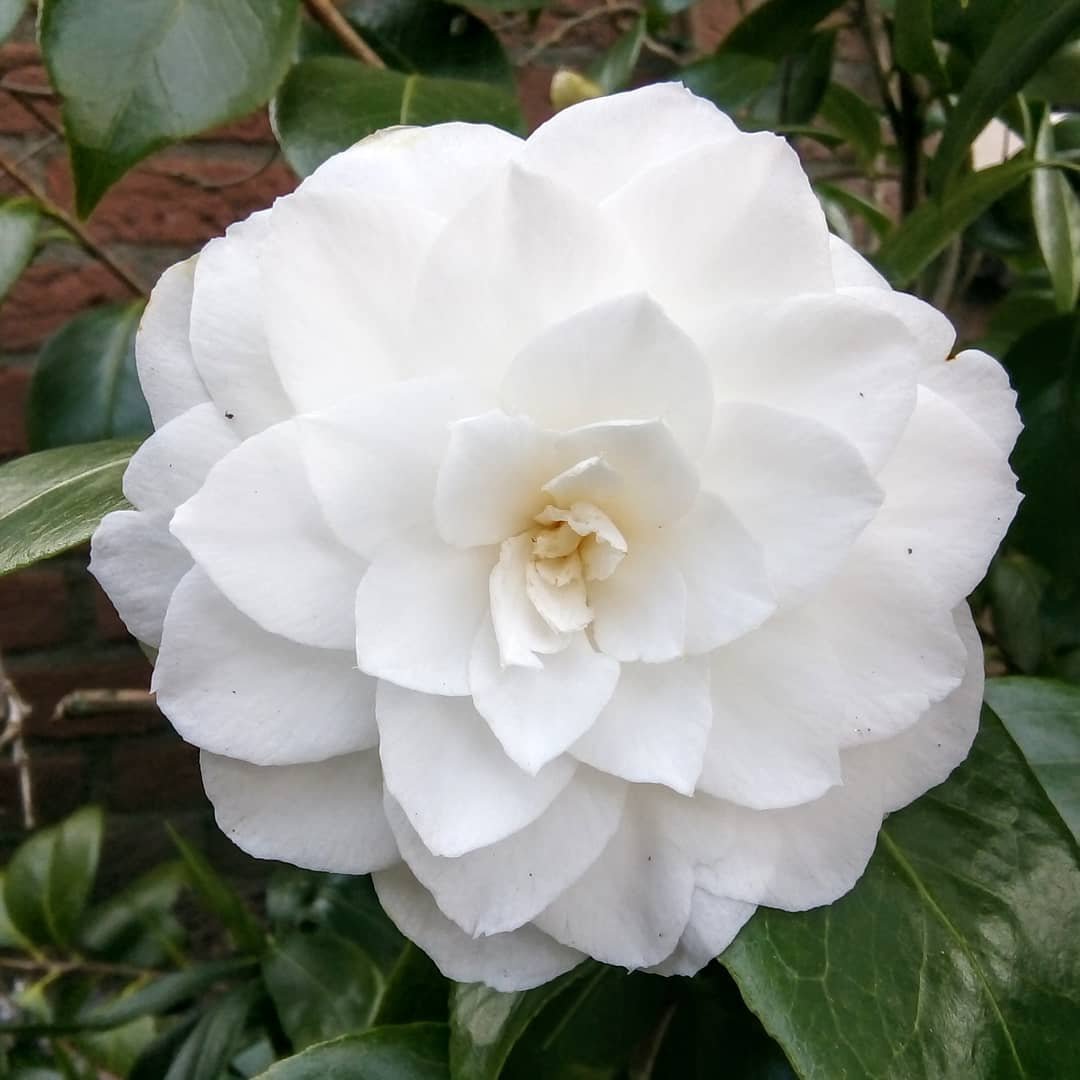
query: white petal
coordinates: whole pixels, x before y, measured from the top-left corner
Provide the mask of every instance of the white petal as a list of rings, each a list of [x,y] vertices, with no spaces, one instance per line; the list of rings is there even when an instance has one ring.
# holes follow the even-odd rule
[[[768,407],[743,403],[719,406],[702,475],[703,486],[721,497],[760,546],[776,598],[787,603],[829,576],[841,565],[852,542],[872,518],[883,497],[856,448],[814,420]]]
[[[508,132],[486,125],[452,122],[424,127],[397,126],[379,131],[326,161],[300,187],[305,192],[347,192],[362,198],[395,199],[444,218],[453,215],[482,188],[493,174],[518,155],[524,143]]]
[[[447,451],[438,476],[435,498],[435,516],[440,535],[449,543],[464,547],[499,543],[531,527],[535,516],[548,501],[541,488],[560,468],[553,435],[523,417],[511,417],[497,410],[452,424]]]
[[[664,961],[650,970],[658,974],[692,976],[725,950],[756,910],[756,906],[714,895],[703,888],[695,888],[692,898],[690,917],[676,950]]]
[[[488,581],[496,555],[493,548],[456,549],[423,536],[390,544],[378,554],[355,591],[355,645],[359,669],[371,675],[429,694],[465,695],[469,693],[468,665],[474,636],[488,605]]]
[[[542,490],[553,497],[561,506],[568,507],[579,503],[610,502],[622,492],[625,480],[602,457],[597,455],[578,462],[545,483]],[[539,519],[546,524],[552,523],[542,516],[552,509],[546,506]]]
[[[1010,454],[1022,427],[1016,408],[1016,395],[1009,383],[1008,375],[1000,363],[985,352],[969,348],[948,360],[925,364],[919,373],[919,382],[955,406],[977,425],[1006,456]]]
[[[728,140],[738,135],[733,121],[708,102],[675,83],[659,83],[633,91],[588,100],[558,113],[534,132],[524,146],[521,159],[528,168],[549,175],[588,199],[599,201],[609,196],[642,170],[661,163],[698,146]]]
[[[220,829],[238,846],[255,857],[285,861],[307,869],[340,873],[359,874],[380,870],[398,861],[397,849],[382,808],[382,781],[377,751],[371,750],[314,763],[276,766],[260,766],[204,752],[200,756],[203,781]]]
[[[776,608],[761,549],[722,500],[703,491],[690,512],[654,537],[662,551],[679,567],[686,584],[686,633],[684,647],[690,655],[707,652],[736,638],[764,622]]]
[[[688,600],[686,583],[679,568],[660,544],[632,541],[627,555],[609,578],[592,582],[589,587],[589,600],[594,612],[592,632],[600,652],[623,662],[640,661],[656,663],[674,659],[682,655],[685,645]]]
[[[125,625],[136,639],[154,648],[160,644],[163,622],[169,601],[178,583],[193,564],[188,552],[169,532],[167,518],[135,511],[121,510],[108,514],[93,534],[89,569],[108,595]]]
[[[554,653],[565,647],[568,641],[567,635],[555,631],[541,618],[526,591],[526,573],[532,555],[532,540],[528,534],[520,534],[501,544],[498,564],[491,572],[489,583],[491,621],[498,647],[498,659],[501,664],[538,668],[542,665],[535,653]]]
[[[132,504],[142,510],[162,514],[167,521],[175,508],[196,493],[214,464],[239,445],[239,438],[215,404],[207,402],[192,408],[162,425],[135,451],[124,474],[123,485],[125,495]]]
[[[217,406],[243,436],[253,434],[292,415],[294,410],[285,395],[269,355],[260,271],[260,248],[269,233],[270,211],[261,211],[229,227],[224,236],[210,241],[199,256],[191,312],[191,348],[196,367]]]
[[[346,398],[406,374],[406,309],[415,289],[417,273],[439,231],[440,219],[427,211],[390,199],[339,191],[303,190],[275,203],[262,253],[264,312],[272,357],[286,392],[299,411],[329,409]]]
[[[502,666],[491,622],[486,621],[477,636],[470,665],[470,688],[477,712],[485,718],[509,757],[528,773],[533,775],[572,745],[588,729],[611,698],[619,678],[619,663],[593,649],[584,633],[574,634],[566,648],[544,657],[542,667]]]
[[[947,317],[929,304],[915,296],[887,288],[883,289],[871,286],[841,289],[842,296],[876,308],[903,323],[917,344],[923,363],[935,363],[943,360],[950,354],[956,339],[955,330]]]
[[[960,601],[979,583],[1020,502],[1015,477],[999,447],[962,411],[927,387],[920,387],[916,410],[898,446],[877,478],[885,492],[885,502],[866,535],[899,558],[908,558],[941,589],[944,602],[951,605]]]
[[[851,246],[835,234],[830,234],[829,241],[831,262],[836,289],[856,287],[861,288],[891,289],[886,279],[859,253]]]
[[[646,287],[675,321],[698,341],[725,318],[724,312],[749,300],[759,302],[811,291],[830,291],[833,287],[826,221],[794,150],[782,139],[769,133],[741,134],[720,143],[702,146],[636,176],[605,203],[605,210],[622,228],[646,273]],[[688,208],[707,208],[707,213],[688,212]]]
[[[430,890],[440,909],[470,936],[487,935],[517,929],[541,912],[588,868],[609,841],[620,821],[625,795],[626,785],[583,768],[538,819],[505,840],[454,858],[440,858],[430,853],[391,798],[386,812],[404,859],[423,886]]]
[[[413,361],[416,372],[447,371],[473,378],[478,384],[497,389],[512,358],[542,330],[602,301],[641,287],[618,231],[593,208],[556,183],[511,165],[452,218],[435,244],[418,282],[411,324],[415,332]]]
[[[623,665],[616,691],[591,728],[573,745],[570,751],[576,759],[631,782],[663,784],[685,795],[692,794],[701,769],[712,720],[707,666],[699,660],[682,659],[662,664],[631,663]]]
[[[219,589],[238,608],[266,630],[304,644],[341,650],[354,647],[354,596],[365,564],[336,540],[323,519],[300,457],[295,421],[272,427],[250,438],[213,467],[200,491],[177,509],[170,527]]]
[[[755,402],[810,417],[835,430],[858,448],[873,471],[880,466],[897,441],[915,405],[915,372],[920,359],[918,345],[904,324],[893,315],[852,296],[832,293],[802,295],[770,307],[750,307],[720,324],[707,352],[713,362],[718,399]]]
[[[454,857],[494,843],[522,829],[541,815],[572,778],[576,765],[566,757],[556,760],[531,777],[511,762],[469,698],[453,698],[418,693],[381,681],[377,690],[376,709],[386,787],[405,812],[410,823],[433,854]]]
[[[552,937],[601,961],[632,969],[657,964],[673,952],[688,921],[694,881],[690,864],[657,828],[648,796],[631,791],[619,829],[590,868],[539,916],[534,923]]]
[[[194,365],[189,336],[190,315],[194,277],[197,255],[167,268],[155,286],[140,322],[135,341],[136,361],[140,384],[155,426],[159,427],[194,406],[209,401],[208,392]]]
[[[600,304],[558,324],[527,345],[514,360],[501,386],[500,402],[507,411],[524,413],[548,429],[565,430],[601,421],[662,419],[691,456],[702,451],[712,418],[712,380],[700,351],[649,296],[637,293]]]
[[[429,955],[446,977],[462,983],[482,982],[499,991],[519,991],[539,986],[570,970],[586,957],[563,946],[530,925],[508,933],[473,939],[439,911],[429,893],[418,884],[406,866],[402,864],[374,875],[373,881],[384,910],[402,933],[415,942]]]
[[[388,539],[404,536],[418,528],[430,533],[433,522],[432,504],[438,467],[448,442],[450,422],[477,411],[475,398],[466,386],[455,380],[436,378],[394,383],[322,413],[309,414],[297,419],[302,451],[311,484],[331,528],[343,543],[369,560]]]
[[[354,653],[313,648],[267,633],[233,607],[214,587],[201,570],[194,567],[180,583],[170,603],[153,679],[158,705],[185,740],[215,753],[261,765],[287,765],[319,760],[376,746],[378,739],[374,713],[375,681],[356,671]]]

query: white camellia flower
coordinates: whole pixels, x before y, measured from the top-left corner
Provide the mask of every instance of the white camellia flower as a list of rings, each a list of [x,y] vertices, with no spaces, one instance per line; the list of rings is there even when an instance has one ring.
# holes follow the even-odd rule
[[[943,315],[892,289],[849,247],[832,237],[795,154],[781,137],[741,133],[720,111],[675,85],[660,85],[571,107],[524,141],[491,127],[456,124],[386,131],[331,159],[295,191],[167,272],[155,290],[138,335],[138,370],[157,430],[130,462],[124,490],[135,509],[108,515],[94,537],[92,567],[136,637],[159,649],[153,683],[162,709],[184,738],[202,748],[203,779],[222,828],[247,852],[321,870],[372,874],[388,915],[453,978],[508,989],[538,985],[591,956],[623,967],[691,974],[724,949],[758,904],[793,910],[829,903],[850,889],[869,860],[883,816],[943,780],[968,752],[979,718],[983,658],[965,599],[982,575],[1019,502],[1007,459],[1019,427],[1005,373],[981,351],[950,356],[955,334]]]

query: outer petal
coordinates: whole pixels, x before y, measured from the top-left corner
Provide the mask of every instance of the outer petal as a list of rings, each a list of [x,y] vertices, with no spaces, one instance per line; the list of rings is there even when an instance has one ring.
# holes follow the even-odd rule
[[[855,447],[815,421],[764,406],[741,404],[719,406],[703,470],[702,485],[722,498],[761,547],[774,592],[781,603],[790,602],[833,573],[841,565],[852,542],[873,517],[883,496]]]
[[[618,826],[625,796],[625,785],[583,768],[541,816],[518,832],[497,843],[450,860],[431,855],[394,800],[388,800],[387,815],[405,861],[424,887],[430,890],[439,908],[470,936],[486,935],[514,930],[531,920],[583,874],[604,848]]]
[[[412,325],[417,335],[413,360],[417,373],[450,371],[473,379],[496,390],[510,361],[525,344],[544,329],[602,301],[641,287],[620,236],[594,208],[557,184],[511,165],[459,212],[440,235],[421,274],[417,288]]]
[[[271,211],[261,211],[230,227],[224,236],[210,241],[199,256],[191,312],[191,346],[194,363],[218,408],[243,435],[253,434],[292,415],[295,411],[285,395],[269,356],[260,269],[260,248],[270,232]]]
[[[508,933],[473,939],[439,911],[429,893],[417,881],[403,864],[375,875],[373,881],[383,907],[402,933],[420,945],[446,977],[461,982],[483,982],[500,992],[522,990],[541,985],[573,968],[585,958],[581,953],[568,949],[530,925]]]
[[[873,288],[881,290],[891,290],[887,280],[860,254],[849,244],[834,234],[830,234],[829,241],[831,262],[834,280],[837,289],[856,288]]]
[[[659,783],[686,795],[692,794],[701,769],[712,718],[707,667],[702,661],[682,659],[662,664],[633,663],[623,665],[618,685],[612,698],[590,729],[570,748],[574,757],[596,768],[635,783]]]
[[[507,411],[524,413],[543,426],[561,431],[607,420],[662,419],[691,456],[702,451],[712,421],[712,380],[700,351],[651,298],[643,294],[632,294],[603,303],[551,328],[519,352],[501,385],[500,402]]]
[[[512,665],[503,667],[491,623],[486,619],[475,640],[469,671],[470,690],[476,710],[485,718],[510,759],[532,776],[561,754],[589,729],[614,692],[619,678],[619,663],[594,650],[584,633],[574,634],[566,648],[544,657],[542,668]]]
[[[920,359],[918,345],[901,319],[849,294],[821,293],[802,295],[770,307],[750,307],[719,324],[707,352],[712,361],[719,399],[752,401],[811,417],[841,434],[859,449],[872,471],[879,467],[896,443],[915,406],[915,373]]]
[[[737,138],[738,132],[731,120],[711,104],[675,83],[661,83],[628,92],[587,101],[561,112],[534,132],[523,148],[522,163],[530,169],[552,177],[588,199],[601,202],[644,169],[660,164],[696,147]]]
[[[510,761],[468,698],[450,698],[413,692],[382,681],[377,689],[376,712],[380,735],[380,751],[388,789],[430,851],[438,856],[455,857],[500,841],[534,821],[564,789],[574,773],[575,764],[564,756],[530,777]]]
[[[316,649],[267,633],[232,606],[214,587],[201,570],[195,567],[183,578],[170,603],[153,680],[159,706],[184,739],[206,750],[260,765],[284,765],[313,761],[374,747],[378,740],[374,711],[375,681],[356,671],[353,653]]]
[[[689,920],[675,951],[665,960],[651,969],[656,974],[693,976],[727,947],[756,910],[757,906],[715,895],[702,888],[696,888],[693,893]]]
[[[155,427],[159,427],[194,406],[209,401],[208,392],[194,365],[190,343],[189,331],[193,284],[197,255],[172,266],[165,271],[154,288],[136,334],[135,347],[138,375]]]
[[[90,571],[104,589],[127,628],[135,638],[154,648],[160,644],[163,620],[174,589],[193,563],[188,552],[169,532],[166,519],[136,511],[121,510],[111,513],[104,518],[92,537]]]
[[[241,848],[255,857],[285,861],[307,869],[355,874],[372,872],[394,864],[399,856],[382,808],[382,785],[378,754],[372,750],[315,763],[278,766],[259,766],[204,752],[200,758],[204,785],[214,807],[218,826]]]
[[[605,203],[605,208],[624,231],[644,268],[647,289],[695,340],[706,340],[731,307],[811,291],[829,291],[833,287],[827,228],[823,213],[794,151],[782,138],[766,133],[741,135],[692,150],[636,176]],[[687,208],[708,206],[707,216],[687,212]]]
[[[336,540],[322,518],[301,460],[296,422],[287,422],[253,436],[213,467],[199,492],[176,510],[171,528],[218,588],[238,608],[266,630],[304,644],[341,650],[354,647],[354,598],[365,564]]]
[[[408,357],[405,339],[407,307],[415,291],[417,274],[442,224],[437,215],[392,199],[363,196],[347,191],[304,190],[275,203],[263,252],[264,313],[273,360],[288,395],[299,411],[326,409],[351,396],[403,375]]]
[[[488,604],[488,579],[497,555],[493,548],[452,549],[437,539],[419,538],[390,544],[374,560],[355,593],[355,647],[360,669],[369,674],[427,694],[463,695],[470,693],[468,668],[473,639]]]
[[[932,390],[920,386],[917,408],[898,446],[877,479],[885,492],[885,502],[866,536],[898,557],[907,557],[939,587],[946,603],[955,604],[968,594],[981,579],[1020,502],[1015,478],[999,447],[967,416]]]

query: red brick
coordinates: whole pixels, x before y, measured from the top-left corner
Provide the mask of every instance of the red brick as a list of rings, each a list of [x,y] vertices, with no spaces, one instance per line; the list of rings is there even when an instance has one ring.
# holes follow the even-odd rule
[[[743,16],[737,0],[702,0],[689,11],[690,22],[694,43],[701,52],[712,52],[717,46]],[[763,0],[751,0],[743,6],[747,12],[760,5]]]
[[[109,642],[129,640],[130,634],[117,613],[115,608],[103,589],[91,577],[88,581],[88,587],[92,589],[94,597],[95,621],[98,636],[104,640]]]
[[[30,774],[35,818],[38,825],[54,822],[74,812],[86,799],[85,783],[87,772],[87,762],[79,751],[72,749],[57,751],[31,746],[29,750]]]
[[[0,459],[26,452],[27,442],[25,423],[25,401],[29,384],[30,372],[25,369],[0,367]],[[0,336],[0,343],[5,340]]]
[[[57,566],[31,568],[0,578],[0,651],[5,652],[16,649],[57,644],[63,641],[68,632],[66,588],[62,571]]]
[[[196,141],[215,142],[228,141],[246,143],[261,143],[274,144],[275,140],[270,124],[267,110],[263,109],[256,113],[213,130],[196,136]]]
[[[0,92],[0,134],[7,135],[23,135],[33,133],[43,136],[48,132],[40,120],[13,95],[5,92]]]
[[[164,811],[194,807],[206,804],[198,764],[198,751],[175,735],[169,734],[157,738],[126,741],[113,747],[108,787],[103,796],[109,810],[126,813],[141,811]]]

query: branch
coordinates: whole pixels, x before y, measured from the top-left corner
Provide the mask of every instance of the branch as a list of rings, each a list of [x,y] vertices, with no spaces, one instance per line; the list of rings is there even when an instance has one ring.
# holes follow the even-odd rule
[[[306,8],[313,18],[336,36],[340,42],[355,58],[372,67],[381,69],[387,67],[378,55],[355,30],[334,4],[333,0],[304,0]]]
[[[10,743],[12,747],[12,761],[17,772],[24,829],[30,830],[36,826],[29,758],[25,747],[23,725],[30,712],[29,707],[6,674],[0,661],[0,717],[5,722],[0,736],[0,749]]]

